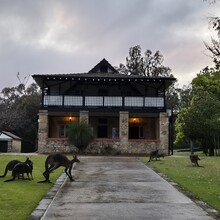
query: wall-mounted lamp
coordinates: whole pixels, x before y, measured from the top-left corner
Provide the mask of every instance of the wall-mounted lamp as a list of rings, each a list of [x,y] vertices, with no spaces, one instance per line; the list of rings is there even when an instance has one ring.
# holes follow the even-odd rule
[[[74,119],[72,117],[69,117],[69,122],[70,122]]]

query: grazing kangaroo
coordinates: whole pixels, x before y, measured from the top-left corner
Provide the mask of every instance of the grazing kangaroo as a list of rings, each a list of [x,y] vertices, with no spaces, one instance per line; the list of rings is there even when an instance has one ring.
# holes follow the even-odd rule
[[[191,154],[190,156],[190,160],[192,164],[198,166],[199,167],[203,167],[198,164],[198,160],[200,160],[200,158],[198,156],[198,155]]]
[[[75,181],[74,180],[72,176],[71,172],[73,165],[73,163],[78,162],[80,162],[76,155],[75,156],[74,155],[72,160],[70,160],[64,155],[60,153],[55,153],[57,154],[52,154],[47,157],[45,161],[45,171],[43,174],[43,175],[45,178],[45,180],[43,181],[37,182],[40,183],[49,182],[50,184],[49,176],[51,172],[58,168],[62,166],[65,167],[65,172],[71,181]]]
[[[1,176],[0,177],[1,178],[5,177],[6,176],[8,171],[12,171],[16,164],[21,163],[22,163],[21,161],[17,160],[11,160],[11,162],[10,160],[6,166],[4,174]],[[29,164],[27,163],[32,163],[32,161],[27,157],[26,161],[24,163]]]
[[[26,173],[28,177],[29,181],[30,179],[29,174],[31,174],[31,178],[33,179],[32,173],[33,169],[33,163],[32,161],[28,159],[27,164],[26,161],[22,163],[21,161],[21,163],[17,163],[14,167],[12,171],[12,177],[14,178],[7,180],[3,181],[5,182],[14,181],[16,178],[16,176],[19,180],[20,176],[21,175],[22,175],[22,179],[24,179],[24,173]]]
[[[149,155],[149,161],[148,162],[152,161],[155,157],[157,160],[158,156],[158,150],[153,150],[155,151],[151,151]]]
[[[151,151],[149,155],[149,161],[148,162],[152,161],[155,157],[157,161],[158,157],[160,159],[162,156],[164,158],[165,155],[163,153],[159,153],[159,151],[157,150],[153,151]]]

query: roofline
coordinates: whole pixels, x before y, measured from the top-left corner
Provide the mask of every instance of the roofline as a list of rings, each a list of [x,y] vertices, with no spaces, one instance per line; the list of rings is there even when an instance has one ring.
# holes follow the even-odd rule
[[[47,77],[51,78],[55,77],[70,78],[109,78],[126,79],[165,79],[176,80],[176,78],[174,77],[160,77],[162,76],[154,77],[147,76],[133,75],[118,74],[106,75],[102,75],[96,76],[95,74],[81,73],[71,73],[67,74],[33,74],[32,77],[35,78],[47,78]]]

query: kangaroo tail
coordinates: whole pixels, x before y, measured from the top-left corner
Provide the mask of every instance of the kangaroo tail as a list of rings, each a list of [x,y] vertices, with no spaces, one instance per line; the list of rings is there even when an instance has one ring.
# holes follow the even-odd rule
[[[6,166],[4,174],[1,176],[0,177],[1,178],[5,177],[8,171],[7,166]]]
[[[6,182],[14,181],[16,179],[14,178],[11,179],[3,181]]]

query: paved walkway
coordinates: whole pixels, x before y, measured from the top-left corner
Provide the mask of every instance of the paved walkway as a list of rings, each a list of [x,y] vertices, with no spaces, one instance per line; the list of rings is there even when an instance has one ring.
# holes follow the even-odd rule
[[[209,220],[213,219],[207,213],[188,198],[178,191],[166,181],[136,158],[128,157],[80,157],[81,163],[77,164],[73,172],[76,182],[70,182],[68,178],[57,193],[54,191],[55,196],[43,216],[43,220],[94,220],[154,220],[204,220]],[[41,212],[42,202],[34,212],[31,219],[38,219],[35,214]],[[61,185],[63,180],[58,180]],[[51,200],[46,201],[49,204]]]

